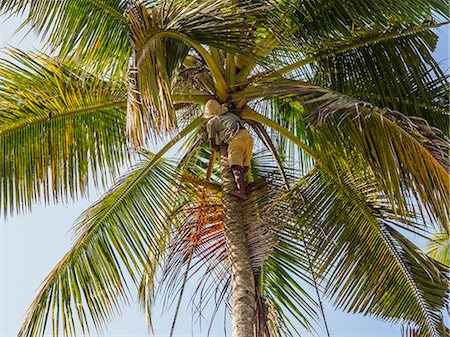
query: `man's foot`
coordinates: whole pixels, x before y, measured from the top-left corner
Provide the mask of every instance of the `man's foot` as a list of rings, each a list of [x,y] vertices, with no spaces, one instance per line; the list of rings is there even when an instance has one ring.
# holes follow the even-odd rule
[[[227,194],[229,194],[239,198],[239,199],[244,200],[245,200],[247,196],[246,195],[245,193],[241,193],[238,191],[232,191]]]

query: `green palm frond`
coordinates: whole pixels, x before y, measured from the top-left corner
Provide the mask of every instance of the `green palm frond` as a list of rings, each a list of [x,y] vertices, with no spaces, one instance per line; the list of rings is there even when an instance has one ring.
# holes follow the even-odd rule
[[[289,52],[289,65],[277,70],[277,76],[296,70],[296,75],[304,80],[344,93],[379,106],[385,106],[401,111],[405,114],[419,116],[427,120],[430,124],[447,131],[448,127],[448,119],[445,115],[449,105],[446,93],[448,89],[448,81],[430,52],[436,48],[437,36],[430,29],[448,24],[448,22],[435,23],[428,21],[419,24],[392,22],[386,27],[355,30],[348,28],[348,33],[337,38],[323,37],[318,44],[307,48],[300,41],[296,51]],[[283,59],[287,57],[282,53]]]
[[[449,22],[440,23],[426,22],[418,25],[399,23],[393,23],[387,27],[357,31],[349,30],[349,34],[334,39],[326,38],[322,39],[319,45],[306,49],[301,43],[297,48],[298,52],[290,52],[290,64],[276,71],[276,76],[283,75],[295,70],[298,78],[344,93],[379,106],[384,106],[401,111],[405,114],[419,116],[425,119],[432,125],[438,127],[447,132],[448,126],[448,119],[446,115],[448,108],[448,80],[431,54],[437,44],[437,37],[430,29],[441,26]],[[285,54],[281,56],[286,59]]]
[[[164,161],[156,160],[154,156],[146,155],[144,160],[119,179],[109,192],[84,212],[75,224],[75,236],[73,246],[48,276],[44,282],[36,298],[29,309],[18,336],[44,336],[49,319],[55,336],[61,331],[64,335],[78,336],[74,319],[77,318],[83,334],[88,333],[92,324],[98,332],[106,321],[110,320],[118,310],[123,302],[128,300],[127,273],[136,282],[144,269],[149,270],[148,265],[153,260],[147,259],[147,248],[157,257],[164,247],[168,234],[164,220],[173,198],[170,184],[175,175],[175,168]],[[149,163],[153,169],[148,170]]]
[[[302,74],[299,70],[303,67],[316,62],[320,63],[329,58],[333,59],[356,50],[373,48],[380,44],[391,44],[396,41],[401,41],[413,37],[412,41],[407,42],[410,44],[416,43],[419,48],[425,50],[425,59],[428,61],[433,58],[429,56],[428,49],[434,50],[437,41],[437,37],[431,30],[440,27],[450,22],[441,20],[439,21],[425,21],[418,23],[413,23],[409,21],[401,22],[394,21],[385,26],[384,25],[362,29],[355,29],[352,23],[345,28],[345,33],[334,37],[326,34],[317,40],[313,40],[313,45],[306,45],[302,38],[297,39],[293,37],[287,40],[288,45],[280,45],[277,50],[278,56],[282,58],[279,62],[282,67],[279,67],[276,72],[279,75],[284,75],[293,71],[298,76]],[[422,56],[417,54],[417,50],[412,50],[412,54],[420,58]],[[310,68],[305,74],[310,74]],[[344,64],[342,65],[347,67],[350,65]],[[402,54],[400,58],[405,58]]]
[[[135,283],[139,283],[139,276],[146,270],[146,278],[150,276],[149,271],[156,270],[152,263],[158,263],[166,244],[171,225],[166,222],[173,207],[172,203],[176,200],[171,187],[176,176],[174,167],[162,161],[161,157],[181,139],[204,123],[204,119],[200,117],[190,124],[170,141],[155,155],[143,152],[145,159],[127,174],[120,178],[110,190],[99,200],[82,214],[74,226],[75,244],[47,279],[29,310],[19,336],[44,336],[49,312],[53,312],[52,321],[54,334],[63,329],[64,334],[76,336],[72,307],[75,305],[80,326],[85,333],[90,325],[86,313],[86,308],[91,315],[91,320],[98,330],[106,320],[111,318],[118,306],[121,299],[126,299],[123,269],[125,268]],[[149,249],[151,256],[146,256]]]
[[[439,231],[432,235],[429,239],[427,245],[427,254],[441,263],[449,267],[450,267],[450,240],[449,233],[445,231]]]
[[[448,130],[448,119],[446,115],[449,105],[447,94],[448,88],[448,81],[429,51],[435,48],[437,36],[428,29],[414,34],[382,40],[370,45],[362,43],[357,47],[350,46],[349,50],[336,53],[332,51],[325,57],[319,56],[316,63],[312,66],[313,82],[325,87],[344,93],[378,106],[386,106],[409,115],[419,116],[425,119],[432,125],[444,130]],[[382,34],[380,38],[385,38]]]
[[[104,187],[117,173],[118,169],[129,160],[130,153],[125,144],[125,120],[126,90],[123,84],[102,80],[66,63],[59,62],[42,54],[27,53],[12,49],[9,54],[13,61],[0,60],[0,143],[3,150],[0,154],[0,176],[3,181],[0,194],[2,213],[6,215],[28,209],[37,201],[42,200],[46,203],[53,201],[66,201],[87,193],[89,181]]]
[[[366,0],[358,0],[350,2],[344,2],[336,0],[332,0],[324,2],[319,0],[311,1],[298,0],[294,2],[288,1],[288,5],[296,7],[294,23],[299,26],[296,36],[306,48],[310,46],[315,47],[321,44],[322,40],[329,40],[330,38],[336,40],[354,33],[363,33],[373,29],[386,28],[396,23],[421,25],[425,20],[436,21],[442,18],[448,18],[448,1],[436,0],[429,1],[411,0],[401,0],[387,3],[381,0],[370,1]]]
[[[18,15],[26,15],[21,29],[30,28],[46,41],[46,48],[52,52],[56,50],[59,55],[64,58],[70,55],[79,60],[83,59],[83,63],[90,69],[108,75],[124,76],[128,60],[131,55],[131,47],[129,43],[127,23],[123,16],[128,0],[50,0],[46,1],[34,0],[30,1],[18,0],[5,0],[0,4],[0,13],[12,13]]]
[[[428,336],[439,336],[441,321],[440,312],[448,302],[448,276],[445,268],[430,258],[401,234],[396,228],[399,223],[410,228],[410,221],[414,221],[414,213],[410,213],[409,218],[398,216],[392,208],[372,175],[362,170],[360,165],[356,171],[344,164],[330,160],[329,164],[334,166],[333,173],[326,172],[318,168],[310,172],[295,189],[296,193],[302,196],[300,203],[293,198],[292,206],[298,210],[298,230],[306,229],[305,236],[315,255],[314,261],[318,274],[323,277],[328,295],[335,299],[335,305],[348,311],[368,314],[395,322],[403,322],[424,329]]]

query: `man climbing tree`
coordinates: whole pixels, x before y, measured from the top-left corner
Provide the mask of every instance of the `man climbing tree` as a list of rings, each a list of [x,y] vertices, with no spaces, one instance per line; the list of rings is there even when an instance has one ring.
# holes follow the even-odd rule
[[[236,186],[236,190],[229,193],[244,200],[246,196],[244,177],[248,173],[252,154],[253,144],[253,139],[247,130],[243,126],[243,121],[236,114],[229,112],[227,107],[219,104],[216,100],[212,99],[206,103],[204,118],[210,118],[207,124],[207,129],[210,141],[211,148],[217,151],[222,146],[228,145],[228,162],[233,174]]]

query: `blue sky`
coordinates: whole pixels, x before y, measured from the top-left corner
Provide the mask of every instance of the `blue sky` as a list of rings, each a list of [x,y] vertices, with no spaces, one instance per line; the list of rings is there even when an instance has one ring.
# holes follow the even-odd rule
[[[80,213],[95,201],[102,191],[92,190],[89,200],[81,200],[68,205],[58,205],[46,207],[40,206],[35,207],[32,213],[15,217],[0,224],[1,245],[0,294],[1,301],[0,312],[0,337],[16,336],[28,306],[32,301],[41,282],[68,249],[71,242],[70,232],[71,225]],[[339,337],[400,336],[400,327],[358,315],[352,315],[334,311],[330,305],[326,304],[326,313],[332,336]],[[132,302],[129,306],[124,306],[123,312],[109,324],[104,335],[108,337],[131,336],[147,336],[148,333],[143,315],[139,310],[138,305]],[[2,47],[9,45],[29,50],[39,46],[39,41],[31,34],[23,38],[22,34],[12,35],[18,24],[14,19],[6,22],[0,22],[0,39]],[[198,337],[206,336],[208,325],[207,320],[203,321],[201,330],[193,326],[191,311],[184,305],[181,310],[175,336],[179,337],[190,336]],[[443,62],[442,67],[448,74],[449,66],[448,56],[449,42],[449,28],[443,27],[438,32],[440,39],[435,55],[437,60]],[[158,303],[154,312],[155,336],[167,336],[170,329],[172,314],[163,313]],[[218,314],[210,336],[224,336],[223,327],[223,312]],[[211,307],[204,312],[205,318],[209,318]],[[193,290],[191,286],[187,291],[187,296]],[[227,331],[230,337],[229,319]],[[324,332],[319,330],[319,335],[324,336]]]

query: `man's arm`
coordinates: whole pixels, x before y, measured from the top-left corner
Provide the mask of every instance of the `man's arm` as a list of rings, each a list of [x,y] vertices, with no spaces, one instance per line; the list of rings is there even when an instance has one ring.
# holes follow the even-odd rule
[[[216,137],[218,133],[219,121],[217,118],[218,117],[212,117],[207,123],[207,130],[209,137],[210,144],[211,148],[217,151],[219,148],[219,144],[216,144]]]

